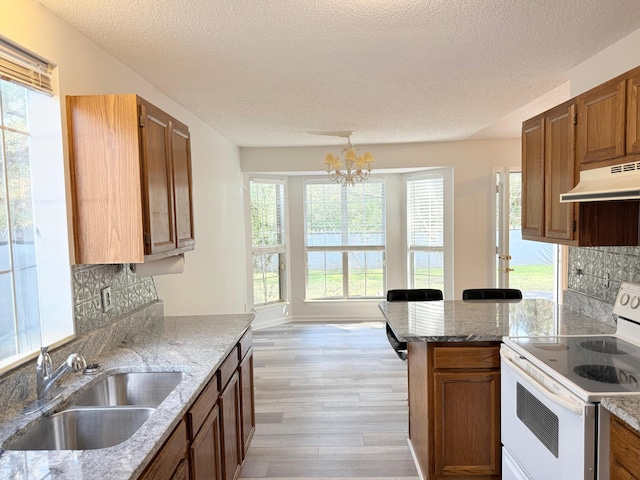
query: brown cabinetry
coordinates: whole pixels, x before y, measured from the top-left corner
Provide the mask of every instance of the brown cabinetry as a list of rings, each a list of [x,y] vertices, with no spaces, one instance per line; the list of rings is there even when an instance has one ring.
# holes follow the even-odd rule
[[[221,445],[219,409],[217,403],[219,394],[217,373],[205,388],[188,412],[186,417],[189,425],[190,438],[189,457],[191,477],[193,480],[202,479],[221,480],[222,476],[221,469]]]
[[[253,363],[252,332],[249,328],[238,344],[238,351],[240,362],[238,369],[239,374],[240,396],[242,460],[246,458],[248,449],[255,430],[255,407]]]
[[[638,122],[640,115],[640,105],[638,101],[638,90],[640,86],[640,68],[636,68],[594,88],[578,96],[578,130],[577,153],[581,170],[616,165],[638,161],[640,157],[640,126]]]
[[[251,347],[252,333],[250,327],[238,343],[227,356],[162,448],[140,478],[146,480],[180,479],[201,480],[234,480],[238,477],[255,428],[253,377],[253,351]]]
[[[579,181],[579,166],[575,155],[576,143],[576,100],[570,100],[523,123],[522,136],[522,239],[550,242],[574,246],[638,245],[638,202],[608,202],[560,203],[560,194],[570,191]]]
[[[522,176],[527,181],[522,183],[522,232],[523,238],[536,237],[534,238],[544,237],[545,184],[544,179],[544,116],[539,116],[524,122],[522,130]]]
[[[235,372],[224,389],[220,396],[219,402],[221,421],[222,439],[222,471],[224,480],[235,480],[239,475],[242,462],[240,397],[239,378],[238,373]]]
[[[67,106],[76,263],[90,264],[103,263],[137,263],[194,249],[190,144],[189,131],[187,127],[161,110],[135,95],[67,96]]]
[[[617,78],[599,86],[583,94],[578,97],[579,111],[579,130],[578,157],[582,169],[594,168],[616,163],[619,158],[625,156],[625,142],[626,116],[625,112],[626,102],[626,81],[622,78]]]
[[[577,219],[577,205],[572,203],[560,203],[560,194],[568,192],[578,183],[578,170],[575,155],[575,102],[571,101],[560,105],[538,116],[524,122],[522,132],[522,171],[523,175],[522,194],[522,235],[524,239],[574,244],[579,237]]]
[[[429,479],[451,478],[500,478],[500,391],[499,344],[437,344],[425,342],[410,342],[408,346],[409,390],[409,420],[410,440],[424,478]]]
[[[640,434],[634,430],[616,416],[611,415],[610,426],[610,480],[637,480],[640,476]]]
[[[180,422],[153,460],[140,477],[140,480],[170,480],[189,479],[189,475],[187,465],[187,429],[184,420]]]

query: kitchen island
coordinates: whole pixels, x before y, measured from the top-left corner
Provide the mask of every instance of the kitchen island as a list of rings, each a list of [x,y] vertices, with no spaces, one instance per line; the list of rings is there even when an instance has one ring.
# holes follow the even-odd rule
[[[424,479],[455,478],[500,478],[500,373],[499,350],[502,337],[509,336],[580,335],[613,333],[615,328],[554,304],[548,300],[527,299],[511,301],[492,301],[381,302],[380,308],[391,329],[399,341],[408,343],[409,409],[409,442],[417,467]]]
[[[176,371],[184,373],[184,378],[134,434],[123,442],[112,447],[93,450],[18,451],[0,450],[0,478],[69,479],[96,480],[100,479],[119,480],[137,479],[149,465],[165,443],[178,428],[185,425],[184,417],[215,381],[218,369],[231,356],[237,356],[238,344],[246,335],[254,316],[249,314],[172,317],[142,315],[138,318],[125,319],[91,333],[62,348],[75,350],[100,363],[105,373],[95,377],[78,374],[69,374],[64,377],[67,389],[61,396],[40,412],[27,416],[20,413],[24,406],[19,404],[4,412],[0,418],[0,443],[4,444],[6,440],[41,416],[50,414],[62,408],[78,394],[84,392],[104,375],[131,372],[159,372]],[[25,375],[35,377],[35,360]]]

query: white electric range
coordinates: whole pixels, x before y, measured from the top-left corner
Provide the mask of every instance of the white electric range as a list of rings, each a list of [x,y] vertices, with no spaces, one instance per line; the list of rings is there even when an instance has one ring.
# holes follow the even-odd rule
[[[506,337],[501,349],[501,438],[503,446],[503,480],[510,480],[596,480],[609,480],[609,413],[598,404],[603,397],[640,394],[640,285],[622,282],[612,312],[618,316],[615,335],[526,337]]]

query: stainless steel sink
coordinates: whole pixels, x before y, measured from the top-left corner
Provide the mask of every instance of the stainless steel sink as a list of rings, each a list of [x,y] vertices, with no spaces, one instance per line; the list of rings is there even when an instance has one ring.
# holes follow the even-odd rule
[[[110,447],[119,444],[133,435],[156,409],[150,408],[115,408],[103,407],[99,408],[69,409],[44,418],[29,428],[25,428],[24,434],[18,433],[3,445],[4,450],[86,450]]]
[[[73,401],[72,405],[79,406],[122,406],[126,405],[152,407],[157,407],[171,393],[184,377],[183,372],[143,372],[139,373],[126,373],[109,375],[79,396]]]
[[[132,436],[163,401],[176,387],[184,377],[183,372],[141,372],[108,375],[72,401],[67,408],[51,416],[42,418],[27,426],[6,441],[2,447],[6,450],[85,450],[105,448],[119,444]]]

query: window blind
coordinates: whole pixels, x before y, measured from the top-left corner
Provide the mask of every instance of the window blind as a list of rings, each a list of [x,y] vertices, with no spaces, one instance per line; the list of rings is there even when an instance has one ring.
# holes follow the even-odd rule
[[[346,187],[333,183],[318,183],[310,181],[306,183],[305,198],[305,241],[307,247],[385,246],[385,184],[380,181],[369,180],[368,182]]]
[[[442,247],[444,243],[444,181],[442,176],[434,176],[408,180],[407,184],[408,236],[409,247]]]
[[[53,66],[43,59],[0,38],[0,77],[8,81],[19,83],[23,86],[52,96],[53,92],[51,84],[51,74]]]

